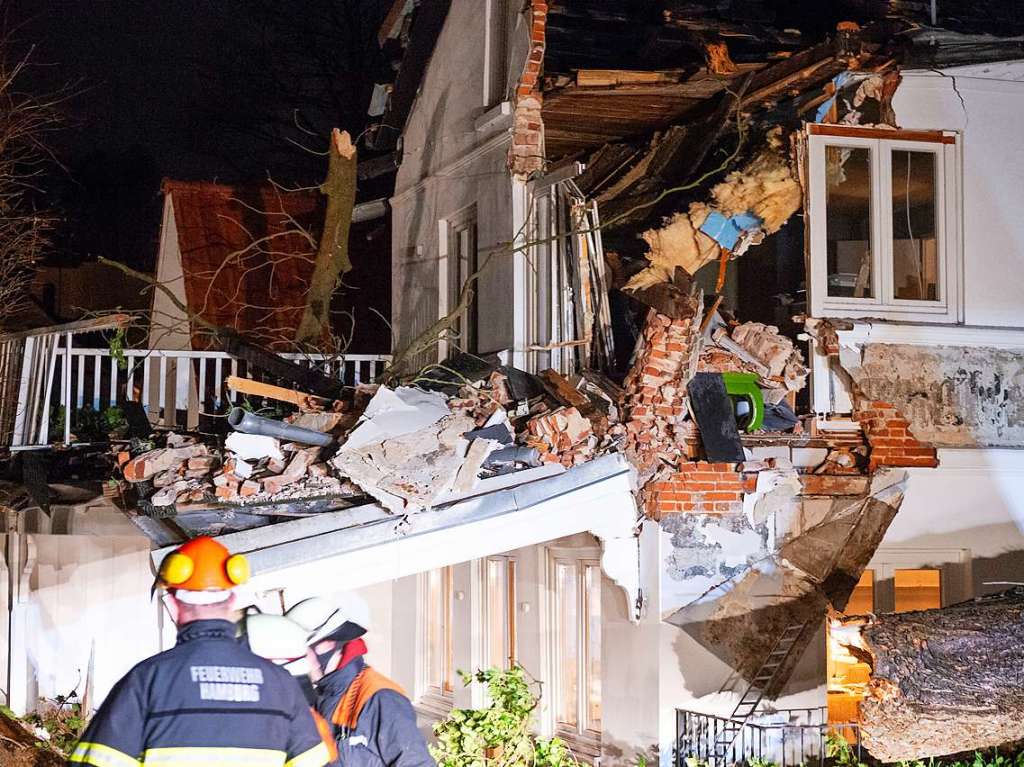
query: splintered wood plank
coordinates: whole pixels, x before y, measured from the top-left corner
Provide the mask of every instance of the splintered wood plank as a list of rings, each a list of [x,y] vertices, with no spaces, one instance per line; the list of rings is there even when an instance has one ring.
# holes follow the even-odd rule
[[[588,397],[572,386],[566,378],[553,369],[546,369],[539,374],[545,388],[552,397],[563,404],[577,408],[582,414],[589,410],[593,407]]]

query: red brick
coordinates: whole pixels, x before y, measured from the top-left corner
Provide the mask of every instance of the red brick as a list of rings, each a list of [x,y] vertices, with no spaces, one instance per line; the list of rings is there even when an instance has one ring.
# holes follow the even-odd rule
[[[740,500],[738,492],[709,492],[704,494],[705,500],[712,501],[736,501]]]
[[[688,490],[696,492],[712,492],[718,489],[718,485],[715,483],[701,482],[689,482],[685,485]]]

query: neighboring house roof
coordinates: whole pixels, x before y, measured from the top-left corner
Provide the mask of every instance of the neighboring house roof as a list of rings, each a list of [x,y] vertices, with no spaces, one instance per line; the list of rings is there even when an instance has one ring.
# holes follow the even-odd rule
[[[212,324],[234,328],[251,339],[278,351],[295,351],[291,343],[302,314],[323,220],[325,200],[316,189],[286,192],[270,183],[232,186],[208,182],[164,180],[162,187],[166,200],[157,275],[190,310]],[[390,249],[388,207],[380,200],[356,205],[349,237],[349,253],[354,267],[332,299],[331,314],[335,335],[348,341],[348,353],[385,353],[390,351],[390,331],[384,319],[390,315]],[[194,321],[184,333],[185,317],[158,291],[153,298],[154,319],[150,342],[153,347],[208,349],[210,336]],[[177,332],[166,330],[174,324]]]
[[[162,189],[173,208],[173,218],[181,261],[184,295],[188,308],[210,323],[237,329],[274,348],[287,349],[300,320],[313,267],[318,229],[322,220],[323,203],[321,195],[315,191],[285,192],[269,184],[245,187],[203,182],[164,181]],[[192,323],[192,347],[205,349],[209,342],[201,328]]]

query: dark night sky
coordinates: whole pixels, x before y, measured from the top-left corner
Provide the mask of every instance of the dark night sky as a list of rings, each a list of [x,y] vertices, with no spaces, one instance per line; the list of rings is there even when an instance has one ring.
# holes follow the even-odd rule
[[[58,142],[67,163],[96,150],[117,151],[135,144],[148,148],[163,171],[173,176],[208,177],[225,169],[213,167],[209,158],[198,155],[210,94],[210,80],[198,66],[202,63],[215,64],[221,54],[217,47],[221,15],[210,2],[196,0],[69,0],[58,1],[18,0],[9,4],[12,18],[30,20],[15,34],[21,44],[35,43],[35,67],[27,84],[44,90],[66,82],[78,82],[81,92],[66,108],[73,123]]]
[[[161,177],[231,181],[274,179],[287,184],[319,182],[322,160],[297,150],[280,136],[287,135],[315,146],[334,124],[356,133],[362,130],[368,94],[381,65],[375,59],[375,33],[385,0],[0,0],[18,52],[34,44],[33,63],[20,85],[39,94],[73,82],[78,93],[64,107],[70,124],[51,142],[69,172],[56,174],[49,188],[51,202],[68,219],[58,239],[60,261],[72,262],[102,253],[143,267],[151,264],[158,232]],[[293,127],[295,109],[318,136],[309,137]]]

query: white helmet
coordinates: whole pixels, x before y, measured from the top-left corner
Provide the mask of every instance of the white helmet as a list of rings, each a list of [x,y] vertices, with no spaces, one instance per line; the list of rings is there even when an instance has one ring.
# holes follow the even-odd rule
[[[252,652],[283,667],[293,676],[305,676],[311,671],[307,657],[306,631],[294,621],[282,615],[256,613],[245,616],[244,631],[250,648]]]
[[[346,612],[320,597],[311,597],[297,603],[286,612],[285,616],[306,631],[306,644],[310,646],[326,639],[331,639],[342,643],[363,635],[367,632],[363,626],[348,619]]]

